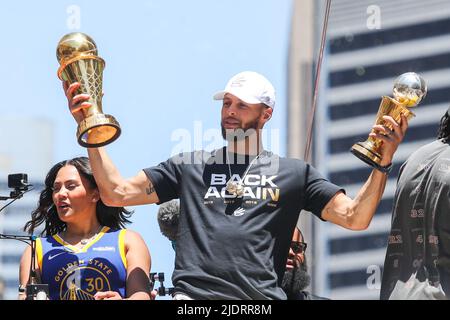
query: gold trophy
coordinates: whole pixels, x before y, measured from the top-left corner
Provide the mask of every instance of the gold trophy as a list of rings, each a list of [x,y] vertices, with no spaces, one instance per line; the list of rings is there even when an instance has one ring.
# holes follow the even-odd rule
[[[90,95],[89,101],[93,106],[81,110],[82,116],[77,119],[78,125],[77,133],[78,143],[84,147],[98,147],[106,145],[112,142],[118,138],[121,132],[120,125],[113,116],[102,113],[102,77],[105,64],[104,60],[98,56],[97,46],[92,38],[85,34],[77,32],[66,34],[59,42],[57,48],[57,58],[60,65],[58,72],[58,77],[63,81],[67,81],[69,85],[75,82],[80,82],[80,87],[76,90],[74,95],[81,94],[86,94]]]
[[[409,72],[400,75],[394,82],[393,92],[394,98],[383,95],[376,120],[376,124],[385,126],[392,130],[393,126],[382,118],[384,116],[391,116],[395,121],[399,123],[401,119],[401,113],[409,120],[416,115],[409,109],[418,105],[427,92],[427,87],[423,78],[413,72]],[[383,141],[377,138],[369,137],[366,141],[357,143],[353,145],[350,151],[357,157],[373,167],[380,168],[381,156],[380,152]]]

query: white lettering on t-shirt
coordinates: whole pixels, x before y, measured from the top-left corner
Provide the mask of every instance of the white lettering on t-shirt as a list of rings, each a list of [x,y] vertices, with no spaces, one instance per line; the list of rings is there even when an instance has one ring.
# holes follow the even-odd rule
[[[249,174],[244,179],[242,182],[244,186],[244,193],[242,197],[249,199],[257,199],[266,200],[268,199],[274,202],[279,202],[280,190],[273,180],[277,177],[276,175],[272,176]],[[211,176],[211,183],[204,197],[205,200],[212,198],[221,199],[228,199],[235,198],[236,196],[228,193],[226,190],[226,185],[228,181],[239,183],[241,182],[241,178],[239,174],[233,174],[229,180],[227,180],[228,176],[225,174],[217,174],[213,173]]]
[[[268,182],[273,188],[277,187],[277,186],[272,180],[277,176],[272,176],[268,178],[264,175],[262,176],[261,185],[263,186],[267,185]]]
[[[253,199],[256,197],[251,188],[249,187],[245,187],[244,190],[244,192],[243,196],[245,197],[249,197]]]
[[[218,191],[216,187],[210,187],[205,195],[204,199],[207,199],[211,197],[212,196],[216,198],[220,198],[221,197],[219,192]]]
[[[250,174],[246,176],[244,180],[244,185],[251,186],[258,186],[260,183],[260,176],[254,174]]]
[[[226,175],[224,174],[212,174],[211,177],[211,186],[214,185],[225,185],[226,183]]]

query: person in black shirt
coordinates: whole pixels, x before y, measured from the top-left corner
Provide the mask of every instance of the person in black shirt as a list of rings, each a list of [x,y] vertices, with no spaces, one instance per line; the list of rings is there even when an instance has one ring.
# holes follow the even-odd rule
[[[314,295],[305,290],[310,284],[311,280],[311,276],[308,272],[307,260],[306,255],[307,244],[304,240],[304,236],[298,227],[295,227],[286,264],[286,271],[283,278],[282,284],[282,288],[286,294],[288,300],[328,300],[328,299]]]
[[[221,118],[222,135],[227,142],[226,147],[211,151],[194,151],[174,156],[156,166],[143,169],[135,177],[124,179],[107,154],[105,148],[89,148],[88,153],[103,201],[108,205],[119,206],[130,206],[165,202],[176,198],[180,198],[180,218],[174,271],[172,281],[175,287],[174,299],[287,299],[281,286],[292,234],[301,209],[309,210],[319,218],[352,230],[363,230],[367,228],[373,216],[383,193],[387,178],[386,173],[374,170],[354,199],[347,197],[343,189],[326,180],[316,169],[301,160],[284,158],[264,149],[262,142],[262,128],[271,119],[275,104],[275,91],[271,83],[263,76],[255,72],[245,71],[232,77],[224,90],[214,95],[214,99],[222,101]],[[383,140],[381,165],[388,167],[399,144],[403,138],[408,125],[404,116],[399,124],[390,117],[383,118],[393,125],[394,131],[380,125],[375,125],[370,135]],[[89,96],[84,94],[73,95],[79,84],[65,85],[70,110],[74,116],[90,105]]]
[[[400,169],[394,201],[391,231],[389,235],[380,294],[381,300],[394,299],[450,299],[450,164],[450,108],[441,119],[437,139],[423,146],[410,155]]]

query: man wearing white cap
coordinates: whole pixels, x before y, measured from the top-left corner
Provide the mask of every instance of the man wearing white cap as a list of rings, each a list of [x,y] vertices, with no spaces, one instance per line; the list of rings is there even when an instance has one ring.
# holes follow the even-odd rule
[[[256,72],[243,72],[232,77],[223,91],[213,96],[217,100],[222,100],[221,121],[223,135],[227,142],[227,146],[211,152],[203,151],[192,152],[173,157],[156,166],[141,170],[135,177],[124,179],[107,155],[104,148],[90,148],[88,151],[94,174],[100,190],[102,199],[107,205],[128,206],[165,202],[175,198],[180,198],[180,216],[177,244],[175,268],[172,281],[175,287],[175,299],[287,299],[281,286],[292,235],[301,209],[310,211],[320,218],[353,230],[362,230],[368,227],[384,190],[387,174],[393,155],[402,139],[407,128],[407,121],[404,117],[399,125],[390,117],[384,118],[394,126],[393,132],[382,126],[374,126],[376,133],[370,133],[384,141],[381,165],[386,167],[373,171],[355,199],[348,198],[341,188],[327,181],[310,165],[300,160],[283,158],[264,149],[260,138],[263,127],[270,119],[275,106],[275,90],[266,78]],[[72,84],[66,91],[71,111],[75,114],[83,108],[89,106],[87,95],[73,96],[78,84]]]

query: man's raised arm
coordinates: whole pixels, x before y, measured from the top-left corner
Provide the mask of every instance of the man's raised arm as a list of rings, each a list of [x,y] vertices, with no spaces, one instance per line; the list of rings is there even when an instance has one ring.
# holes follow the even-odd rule
[[[123,178],[118,170],[115,166],[103,147],[101,148],[88,148],[88,154],[95,179],[99,188],[101,199],[106,205],[115,206],[130,206],[155,203],[160,202],[151,181],[142,170],[135,176],[127,179]]]
[[[387,174],[383,173],[378,170],[374,169],[368,179],[355,198],[351,199],[342,192],[337,193],[328,203],[324,208],[321,215],[323,219],[352,230],[363,230],[368,227],[375,213],[384,191],[387,179]],[[400,126],[390,117],[384,115],[384,119],[392,124],[394,129],[392,131],[384,126],[378,125],[372,127],[379,133],[372,133],[369,135],[383,140],[381,167],[392,164],[393,156],[405,134],[408,126],[407,119],[402,115]]]
[[[107,154],[105,148],[88,148],[88,154],[95,179],[99,188],[101,199],[106,205],[119,207],[124,206],[130,206],[155,203],[160,202],[152,183],[145,173],[141,171],[135,176],[128,179],[124,179]],[[69,86],[67,82],[63,82],[64,91],[67,98],[70,111],[78,124],[81,119],[80,111],[91,106],[89,102],[89,95],[85,94],[79,94],[74,96],[75,92],[79,87],[80,83],[74,83]]]

